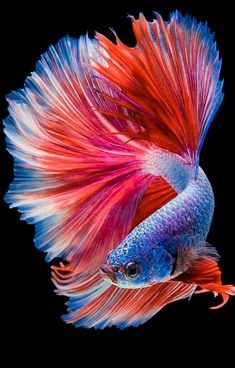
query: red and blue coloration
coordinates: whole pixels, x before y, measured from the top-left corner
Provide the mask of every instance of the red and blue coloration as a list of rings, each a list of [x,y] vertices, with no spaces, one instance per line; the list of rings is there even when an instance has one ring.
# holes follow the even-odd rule
[[[99,33],[92,41],[86,36],[79,39],[65,37],[45,53],[37,64],[35,72],[26,80],[24,89],[11,93],[8,97],[10,116],[4,121],[8,149],[14,158],[15,178],[5,198],[11,207],[18,207],[22,219],[36,226],[35,245],[47,254],[46,261],[55,262],[60,258],[61,263],[52,265],[52,277],[58,294],[68,296],[68,314],[62,318],[67,322],[79,326],[100,328],[115,325],[121,328],[141,325],[166,305],[179,299],[188,298],[194,293],[210,291],[223,296],[223,306],[231,295],[235,295],[235,286],[222,284],[217,252],[206,241],[213,215],[214,205],[213,191],[204,172],[199,166],[199,155],[210,124],[223,99],[222,83],[219,79],[221,64],[215,42],[206,24],[198,23],[189,16],[184,17],[176,10],[165,23],[158,13],[153,22],[148,22],[141,13],[139,19],[131,18],[136,41],[136,47],[125,46],[116,35],[115,44]]]

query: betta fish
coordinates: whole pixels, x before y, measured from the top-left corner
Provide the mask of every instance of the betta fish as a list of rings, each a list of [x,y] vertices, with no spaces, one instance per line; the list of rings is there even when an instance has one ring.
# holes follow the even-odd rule
[[[199,165],[199,157],[207,132],[223,98],[220,76],[221,63],[213,36],[207,25],[175,11],[166,23],[157,12],[149,23],[141,13],[138,19],[131,18],[136,43],[134,48],[124,44],[116,34],[113,42],[100,33],[92,39],[85,35],[77,39],[67,36],[43,54],[33,73],[27,78],[23,89],[13,92],[8,96],[9,114],[4,123],[8,151],[13,156],[15,177],[5,198],[10,207],[17,207],[23,220],[35,225],[35,246],[46,253],[46,260],[51,263],[53,281],[58,295],[68,296],[68,312],[62,319],[77,326],[101,328],[112,325],[122,328],[143,324],[169,303],[185,298],[189,298],[195,293],[211,292],[222,297],[222,303],[212,308],[222,307],[235,292],[235,286],[222,284],[218,253],[207,241],[214,210],[213,190],[205,173]]]

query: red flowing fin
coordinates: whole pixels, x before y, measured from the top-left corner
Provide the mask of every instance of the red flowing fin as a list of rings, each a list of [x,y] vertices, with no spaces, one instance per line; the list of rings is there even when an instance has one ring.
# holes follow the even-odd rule
[[[133,221],[139,222],[141,216],[137,214],[143,196],[146,204],[146,191],[153,181],[156,186],[150,197],[156,204],[144,211],[146,215],[175,196],[177,192],[164,180],[143,171],[144,158],[149,148],[145,142],[132,141],[130,133],[136,131],[136,123],[128,119],[128,114],[123,118],[110,117],[106,118],[98,111],[97,106],[119,112],[121,110],[110,100],[106,100],[101,93],[115,96],[113,92],[102,79],[94,77],[87,65],[93,65],[94,61],[105,64],[100,55],[105,55],[104,50],[97,51],[98,42],[85,37],[78,40],[66,37],[44,54],[35,71],[26,81],[24,90],[12,93],[8,98],[10,115],[5,121],[5,131],[7,138],[8,149],[15,159],[15,178],[5,199],[14,207],[18,207],[23,219],[36,225],[35,245],[46,253],[48,262],[59,256],[71,265],[71,281],[79,278],[85,271],[88,280],[96,273],[99,267],[105,260],[108,252],[119,244],[133,227]]]
[[[229,298],[229,296],[235,296],[235,286],[231,285],[223,285],[221,279],[221,272],[219,268],[218,264],[216,260],[211,258],[203,258],[199,259],[192,263],[191,267],[184,273],[177,277],[177,280],[180,280],[185,283],[191,283],[203,289],[195,292],[200,293],[212,291],[216,297],[219,294],[223,297],[223,302],[217,306],[210,308],[213,309],[217,309],[225,305]]]
[[[36,225],[35,245],[46,253],[48,262],[59,256],[66,262],[52,268],[53,280],[57,288],[57,293],[76,299],[76,308],[87,305],[89,308],[95,300],[103,295],[104,304],[110,286],[102,280],[98,272],[99,267],[105,260],[109,251],[117,246],[134,226],[143,219],[139,209],[143,209],[146,216],[177,195],[174,189],[162,178],[154,176],[143,171],[143,157],[149,148],[144,142],[128,141],[131,137],[128,132],[134,131],[134,125],[127,119],[105,118],[94,108],[95,104],[101,104],[105,109],[110,108],[115,109],[111,101],[106,101],[97,90],[107,92],[107,85],[98,79],[93,79],[80,62],[88,63],[91,57],[98,58],[94,43],[88,39],[75,40],[67,37],[42,57],[42,61],[38,64],[36,72],[27,80],[25,90],[12,94],[9,98],[10,117],[5,121],[5,130],[9,150],[15,159],[15,178],[6,197],[12,207],[18,207],[23,219]]]
[[[113,96],[118,94],[117,106],[123,105],[124,111],[129,110],[129,116],[134,116],[142,128],[132,135],[134,139],[139,138],[153,143],[157,146],[178,154],[194,164],[199,153],[209,126],[223,98],[222,89],[222,83],[219,79],[221,65],[213,38],[206,24],[198,23],[189,16],[184,17],[177,11],[171,15],[169,22],[164,22],[160,15],[156,14],[156,19],[152,22],[147,22],[142,13],[138,19],[131,18],[134,32],[137,43],[135,47],[127,47],[116,37],[116,45],[99,33],[97,37],[101,47],[105,50],[105,65],[97,64],[95,68],[114,92]],[[110,109],[102,109],[109,116],[117,116],[117,111]]]
[[[103,329],[108,326],[116,326],[122,329],[129,326],[137,326],[144,323],[154,315],[161,309],[168,304],[181,299],[189,297],[193,294],[196,286],[173,281],[156,284],[147,288],[137,289],[121,289],[112,285],[107,288],[107,284],[104,280],[99,289],[107,289],[99,294],[96,289],[96,297],[90,300],[89,294],[87,299],[80,296],[71,298],[68,304],[68,314],[63,319],[68,323],[72,323],[76,326],[82,326],[88,328],[94,327]],[[80,294],[80,289],[76,291]]]

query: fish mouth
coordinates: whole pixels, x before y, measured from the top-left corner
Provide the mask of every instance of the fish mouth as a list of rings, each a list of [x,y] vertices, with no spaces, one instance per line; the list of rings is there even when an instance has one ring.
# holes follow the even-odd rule
[[[101,264],[100,271],[101,276],[105,279],[108,279],[112,281],[112,283],[117,284],[118,281],[116,275],[115,275],[113,267],[109,265],[105,264],[103,264],[102,266]]]

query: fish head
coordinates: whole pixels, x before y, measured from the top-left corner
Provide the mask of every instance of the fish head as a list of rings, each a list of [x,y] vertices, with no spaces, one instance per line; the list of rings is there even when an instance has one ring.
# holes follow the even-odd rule
[[[100,268],[100,272],[103,278],[121,288],[138,288],[147,287],[155,283],[164,281],[169,278],[172,272],[174,263],[174,259],[162,246],[157,243],[152,243],[146,242],[142,239],[135,241],[124,240],[117,248],[110,252],[104,264]]]

